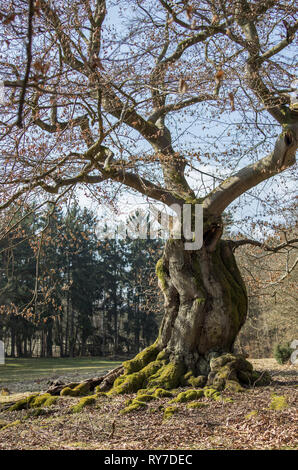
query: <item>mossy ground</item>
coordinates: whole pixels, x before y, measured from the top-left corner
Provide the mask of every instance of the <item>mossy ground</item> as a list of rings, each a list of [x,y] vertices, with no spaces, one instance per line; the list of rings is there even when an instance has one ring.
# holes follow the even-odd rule
[[[192,371],[186,371],[184,365],[179,362],[170,362],[165,351],[160,351],[156,342],[137,355],[134,359],[124,362],[124,374],[116,379],[110,391],[102,392],[99,385],[94,390],[90,390],[90,384],[85,382],[68,384],[60,393],[61,398],[74,398],[81,397],[79,401],[70,406],[70,411],[77,414],[87,407],[94,405],[99,399],[116,397],[120,395],[133,394],[136,395],[126,400],[125,405],[120,411],[121,416],[149,408],[155,412],[159,410],[157,406],[153,408],[147,405],[157,400],[167,400],[167,405],[164,409],[163,419],[170,419],[177,411],[177,404],[190,404],[189,409],[198,409],[205,406],[201,400],[207,399],[228,404],[233,402],[233,398],[224,396],[220,393],[224,390],[234,393],[242,392],[246,390],[240,385],[240,380],[246,384],[255,378],[259,379],[260,375],[253,371],[252,365],[242,357],[228,354],[212,358],[210,362],[210,372],[208,376],[201,376],[195,377]],[[10,406],[9,411],[32,410],[30,416],[38,417],[48,413],[44,409],[56,403],[59,398],[46,393],[29,395]],[[270,407],[276,409],[282,409],[283,404],[280,397],[274,397]],[[181,391],[183,386],[188,388]]]
[[[275,411],[280,411],[287,408],[288,406],[287,398],[285,397],[286,396],[273,394],[272,397],[272,399],[270,405],[270,409],[277,410]]]
[[[165,351],[160,351],[156,342],[137,355],[134,359],[124,362],[124,374],[116,379],[110,391],[102,392],[99,385],[95,390],[91,390],[89,382],[73,383],[62,389],[60,394],[61,398],[68,397],[72,398],[81,397],[80,401],[71,407],[71,412],[78,413],[86,407],[95,404],[98,398],[106,398],[126,394],[137,394],[136,396],[127,400],[120,414],[127,414],[148,407],[149,403],[155,400],[169,398],[169,405],[180,403],[196,402],[203,398],[228,403],[232,402],[231,398],[222,396],[222,390],[238,393],[245,390],[240,384],[240,380],[244,374],[246,380],[241,381],[248,383],[255,373],[251,364],[240,356],[228,354],[212,358],[210,362],[210,372],[208,376],[201,376],[195,377],[191,370],[187,372],[185,366],[180,362],[170,362]],[[37,409],[36,416],[42,414],[41,410],[54,404],[59,398],[46,394],[34,394],[19,400],[8,409],[11,411]],[[178,392],[177,388],[184,386],[188,386],[185,390]],[[194,384],[203,385],[197,388],[188,387]]]
[[[191,389],[179,393],[172,401],[171,399],[171,403],[183,403],[196,400],[197,399],[204,397],[204,390],[202,389],[197,390],[193,389]]]
[[[188,409],[196,409],[208,406],[208,404],[206,403],[194,401],[192,402],[191,402],[186,405]]]
[[[60,395],[63,396],[74,396],[72,397],[80,396],[84,396],[88,394],[90,390],[90,387],[88,383],[81,383],[79,384],[74,384],[74,386],[69,385],[69,386],[64,388],[61,392]]]
[[[296,408],[298,390],[295,384],[294,367],[281,366],[285,371],[284,377],[275,369],[275,378],[280,382],[274,382],[268,386],[247,388],[241,393],[224,390],[220,392],[222,400],[215,400],[211,392],[193,401],[168,403],[181,393],[198,388],[194,387],[183,388],[178,386],[174,391],[174,396],[160,397],[154,395],[162,394],[151,389],[149,393],[143,389],[138,393],[109,396],[96,394],[96,404],[84,407],[80,413],[73,413],[72,407],[79,403],[82,397],[63,396],[58,398],[54,406],[46,408],[36,408],[13,411],[3,410],[0,414],[0,423],[4,424],[0,430],[0,450],[5,449],[101,449],[105,450],[120,449],[140,450],[145,449],[181,449],[185,450],[202,449],[269,449],[298,448],[297,436],[295,432]],[[143,395],[155,396],[131,413],[120,413],[124,408]],[[287,398],[287,407],[279,410],[271,409],[273,394]],[[168,419],[164,419],[165,409],[174,406],[176,410]],[[269,368],[265,360],[262,367]],[[266,429],[266,439],[264,439],[264,429]],[[258,363],[254,361],[254,365],[259,368]],[[246,418],[250,413],[252,418]]]
[[[173,417],[174,414],[178,412],[179,408],[176,406],[169,406],[164,409],[163,418],[165,420],[167,420]]]

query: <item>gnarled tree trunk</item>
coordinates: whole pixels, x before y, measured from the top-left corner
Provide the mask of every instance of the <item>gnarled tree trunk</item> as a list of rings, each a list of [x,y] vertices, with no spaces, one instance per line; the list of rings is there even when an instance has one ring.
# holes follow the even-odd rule
[[[165,296],[165,315],[162,323],[158,340],[158,347],[166,352],[170,360],[180,361],[196,375],[206,375],[209,371],[209,360],[216,355],[231,352],[237,335],[246,318],[247,310],[247,295],[245,286],[237,266],[234,255],[228,241],[219,240],[215,251],[209,251],[205,245],[198,251],[186,251],[182,240],[169,240],[166,245],[163,257],[158,263],[157,272],[159,279],[159,285]]]
[[[238,333],[245,320],[247,312],[247,293],[233,254],[231,242],[218,239],[218,236],[210,238],[206,232],[202,249],[195,251],[185,250],[184,241],[169,239],[166,244],[163,256],[157,264],[156,271],[165,300],[165,313],[156,342],[151,346],[140,353],[133,359],[124,363],[124,374],[117,378],[110,393],[114,394],[133,392],[144,388],[153,390],[160,387],[166,389],[189,385],[197,387],[208,385],[221,390],[226,387],[239,391],[240,384],[251,384],[259,381],[259,375],[253,371],[252,365],[242,357],[232,353],[234,343]]]

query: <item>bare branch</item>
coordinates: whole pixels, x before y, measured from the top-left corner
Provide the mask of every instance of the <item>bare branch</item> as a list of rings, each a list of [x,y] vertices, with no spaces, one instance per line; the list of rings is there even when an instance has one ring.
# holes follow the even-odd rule
[[[240,247],[240,246],[251,245],[262,248],[263,250],[268,251],[275,253],[285,248],[289,247],[298,249],[298,247],[293,246],[293,244],[298,243],[298,239],[294,238],[278,245],[274,247],[255,240],[248,239],[234,240],[230,241],[231,245],[233,249],[234,250]]]
[[[148,121],[155,123],[159,118],[166,115],[167,113],[180,110],[184,108],[204,101],[217,100],[217,97],[213,95],[203,94],[205,95],[201,95],[190,98],[187,100],[179,102],[166,105],[159,108],[148,118]]]
[[[28,22],[27,43],[26,48],[27,56],[27,60],[25,74],[24,78],[22,81],[22,86],[19,103],[18,116],[16,123],[18,127],[23,128],[23,109],[26,91],[28,81],[31,67],[32,59],[32,46],[33,28],[34,6],[34,0],[29,0]]]
[[[228,205],[248,190],[265,180],[283,171],[294,164],[296,160],[295,157],[298,144],[298,125],[294,125],[281,134],[277,141],[273,152],[256,163],[243,168],[239,172],[227,179],[208,195],[204,201],[204,207],[209,213],[213,214],[220,215]]]

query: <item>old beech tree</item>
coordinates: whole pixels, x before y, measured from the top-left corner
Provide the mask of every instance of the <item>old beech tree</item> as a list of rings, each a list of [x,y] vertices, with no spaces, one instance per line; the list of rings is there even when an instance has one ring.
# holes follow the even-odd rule
[[[160,386],[167,388],[190,384],[200,386],[207,382],[219,388],[257,381],[258,376],[244,359],[232,354],[233,344],[247,314],[247,292],[234,258],[237,241],[222,240],[222,213],[241,196],[266,180],[290,169],[294,165],[298,139],[298,110],[291,98],[293,92],[295,35],[297,27],[295,2],[274,0],[189,0],[179,1],[157,0],[37,0],[28,2],[15,0],[1,5],[1,67],[5,88],[5,100],[1,107],[1,172],[0,205],[2,212],[31,200],[56,202],[78,187],[85,188],[100,202],[113,199],[122,188],[144,195],[148,200],[161,202],[167,205],[204,204],[204,240],[202,248],[196,251],[184,250],[184,240],[169,239],[156,269],[164,299],[164,317],[157,341],[104,382],[102,389],[112,386],[115,377],[120,374],[112,390],[116,393]],[[208,122],[220,121],[232,113],[239,125],[234,135],[226,135],[225,148],[220,146],[222,136],[213,135],[213,148],[208,135]],[[200,184],[200,173],[205,173],[203,163],[213,159],[222,166],[224,177],[210,191]],[[185,131],[190,122],[196,122],[197,148],[192,144],[187,148],[187,134],[181,141],[177,136]],[[191,184],[186,172],[192,166],[196,168],[197,183]]]

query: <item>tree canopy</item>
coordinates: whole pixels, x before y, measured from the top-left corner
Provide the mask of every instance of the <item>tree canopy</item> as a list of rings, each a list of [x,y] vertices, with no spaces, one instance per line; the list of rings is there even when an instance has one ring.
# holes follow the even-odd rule
[[[290,103],[291,85],[294,78],[294,51],[297,26],[295,1],[206,0],[202,1],[128,0],[125,4],[116,0],[53,1],[39,0],[27,2],[14,0],[1,8],[1,67],[6,93],[5,101],[1,108],[1,155],[0,208],[5,209],[14,201],[27,202],[33,197],[54,201],[80,186],[99,200],[113,200],[124,188],[167,204],[200,201],[211,218],[219,216],[234,201],[255,186],[294,165],[297,145],[297,109]],[[268,214],[283,210],[293,203],[292,172],[287,170],[288,184],[259,197],[258,192],[251,195],[259,204],[265,199]],[[205,175],[211,175],[212,186],[206,184]]]

